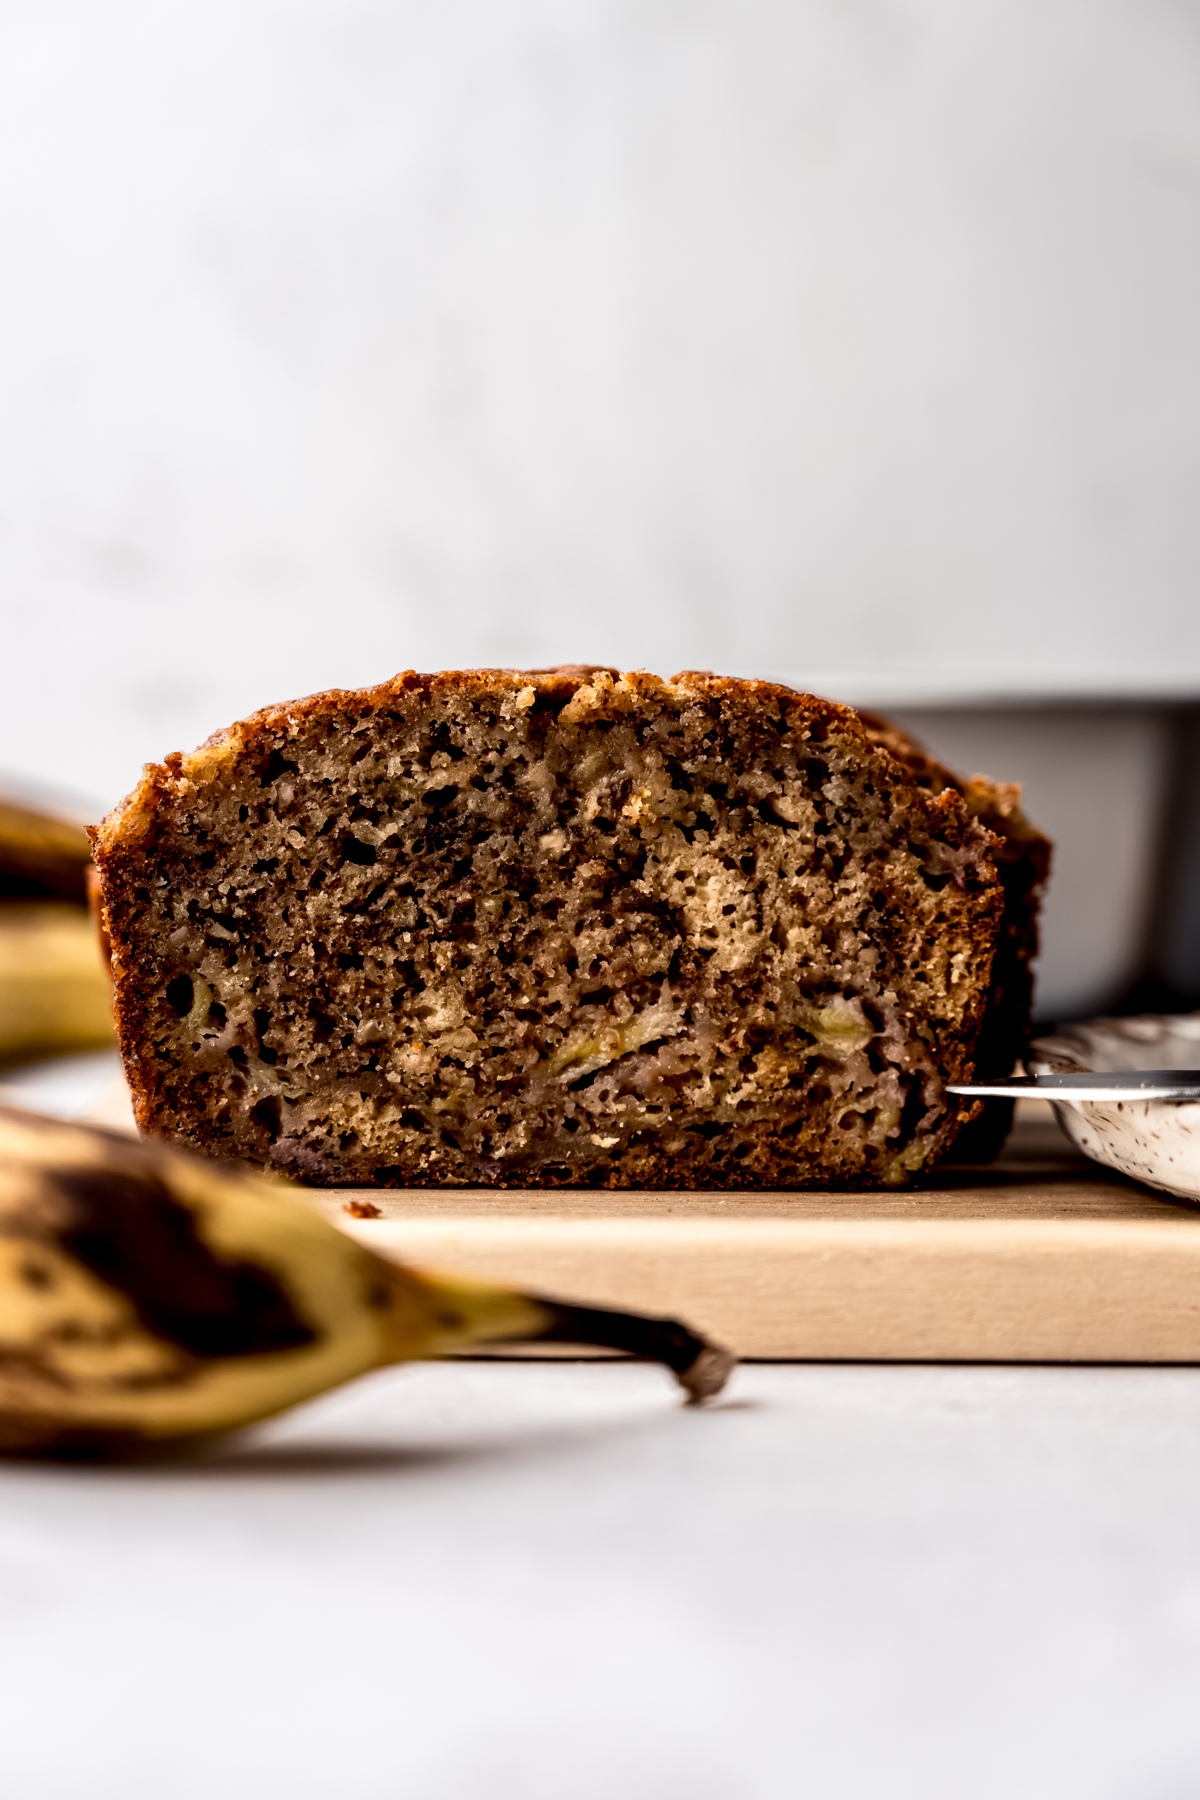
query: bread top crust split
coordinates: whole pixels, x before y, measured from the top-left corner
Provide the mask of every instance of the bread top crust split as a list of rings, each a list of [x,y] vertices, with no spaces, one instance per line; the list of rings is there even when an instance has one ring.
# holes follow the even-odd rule
[[[944,1087],[971,1072],[1005,908],[996,839],[955,785],[911,768],[850,709],[776,685],[687,671],[671,679],[574,665],[550,671],[407,672],[372,689],[328,692],[264,710],[157,766],[93,834],[116,987],[117,1027],[142,1129],[328,1184],[787,1188],[905,1183],[945,1150],[966,1115]]]

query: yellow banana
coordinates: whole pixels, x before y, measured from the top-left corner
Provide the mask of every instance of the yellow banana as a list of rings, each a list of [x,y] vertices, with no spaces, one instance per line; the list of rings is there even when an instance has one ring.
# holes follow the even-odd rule
[[[0,895],[7,897],[52,897],[87,904],[87,871],[91,862],[90,844],[84,827],[57,816],[45,814],[0,795]]]
[[[487,1284],[411,1270],[383,1260],[323,1220],[288,1184],[103,1130],[0,1108],[0,1451],[118,1455],[179,1444],[248,1425],[375,1368],[501,1340],[552,1340],[632,1351],[667,1363],[693,1401],[718,1393],[734,1363],[731,1355],[672,1322],[571,1306]]]
[[[95,924],[84,909],[61,901],[0,901],[0,1064],[46,1055],[101,1047],[113,1041],[111,987]]]
[[[113,1041],[111,988],[97,929],[86,911],[90,845],[84,828],[69,821],[36,811],[0,796],[0,1065],[38,1056],[100,1047]]]

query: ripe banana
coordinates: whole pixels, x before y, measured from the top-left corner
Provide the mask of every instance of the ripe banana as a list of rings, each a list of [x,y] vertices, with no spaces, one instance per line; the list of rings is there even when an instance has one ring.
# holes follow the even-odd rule
[[[693,1402],[719,1392],[733,1365],[733,1356],[673,1322],[570,1306],[504,1288],[404,1268],[383,1260],[323,1220],[285,1183],[100,1129],[0,1108],[0,1452],[118,1455],[172,1447],[256,1422],[377,1367],[495,1341],[553,1340],[632,1351],[667,1363]]]
[[[36,811],[0,795],[0,895],[7,897],[51,897],[86,904],[86,873],[91,861],[91,847],[84,827],[68,820]]]
[[[64,902],[0,900],[0,1065],[38,1056],[102,1047],[113,1041],[111,988],[95,925],[84,909]]]
[[[105,1046],[113,1041],[111,989],[97,928],[86,913],[90,845],[84,828],[69,821],[36,811],[0,796],[0,1065],[38,1056]]]

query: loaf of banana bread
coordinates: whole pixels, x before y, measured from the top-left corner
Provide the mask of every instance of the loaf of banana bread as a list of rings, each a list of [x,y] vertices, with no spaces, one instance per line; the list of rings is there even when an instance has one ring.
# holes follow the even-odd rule
[[[328,693],[267,709],[145,773],[139,787],[93,833],[103,919],[112,947],[118,1029],[140,1128],[211,1153],[275,1166],[316,1184],[787,1188],[906,1184],[945,1151],[971,1110],[944,1089],[972,1072],[1005,913],[996,838],[950,781],[938,784],[872,735],[854,711],[775,685],[688,672],[673,678],[577,668],[401,675],[373,689]]]

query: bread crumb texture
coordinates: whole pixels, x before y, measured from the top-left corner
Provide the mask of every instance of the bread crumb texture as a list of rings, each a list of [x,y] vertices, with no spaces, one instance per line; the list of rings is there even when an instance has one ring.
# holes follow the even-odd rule
[[[141,1128],[203,1151],[273,1166],[320,1185],[737,1188],[903,1185],[946,1149],[962,1119],[944,1084],[972,1071],[1005,910],[994,835],[960,785],[933,779],[918,750],[846,709],[763,682],[576,669],[404,674],[374,689],[330,693],[261,712],[188,754],[155,766],[93,836],[114,970],[118,1029]]]

